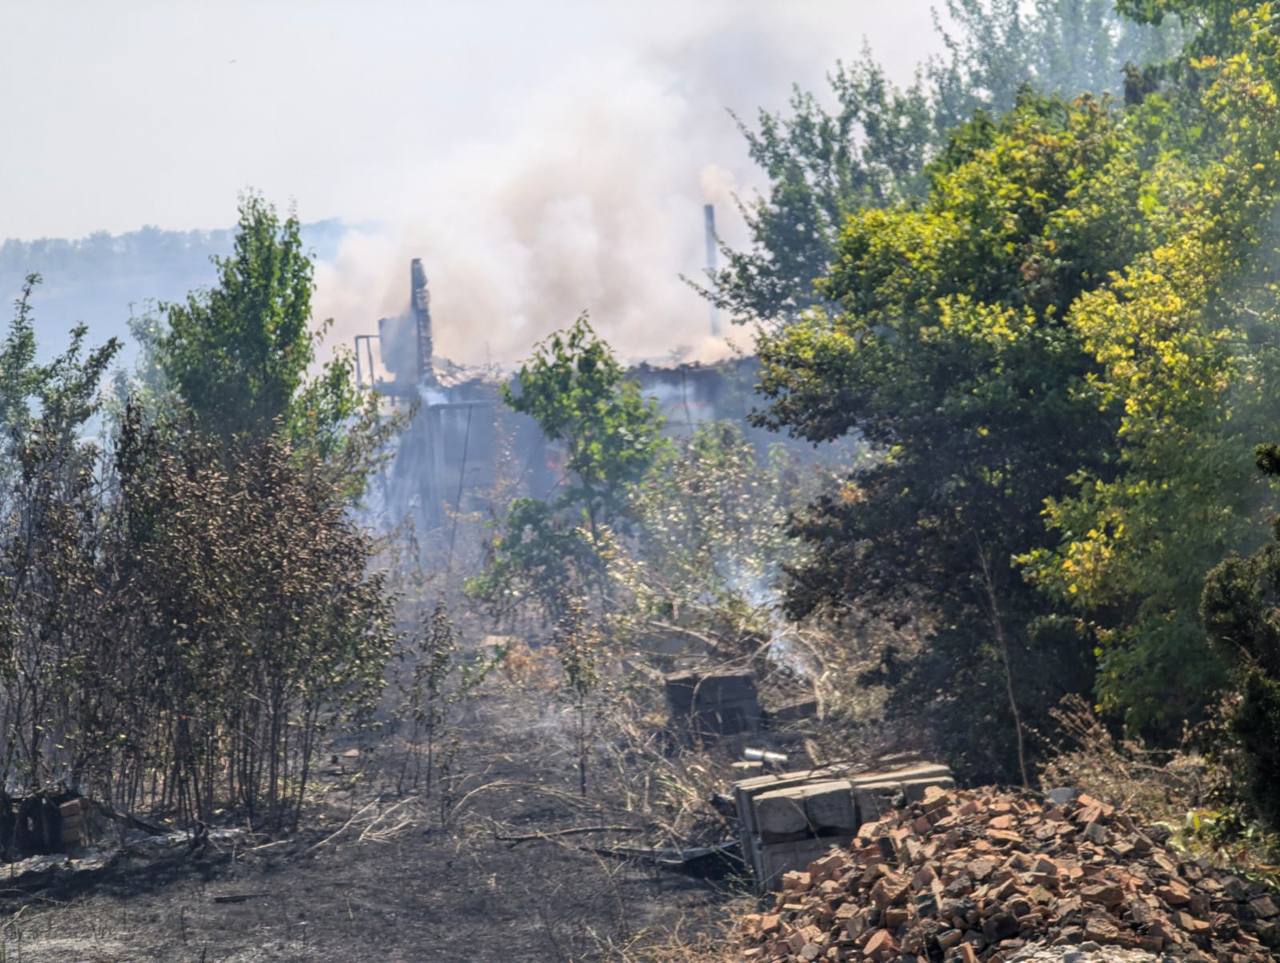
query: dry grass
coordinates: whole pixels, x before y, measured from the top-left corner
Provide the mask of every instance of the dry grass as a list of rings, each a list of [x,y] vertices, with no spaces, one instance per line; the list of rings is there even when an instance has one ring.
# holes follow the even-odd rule
[[[1198,857],[1205,856],[1219,866],[1228,866],[1239,873],[1280,887],[1280,838],[1219,805],[1223,796],[1229,796],[1230,775],[1223,767],[1191,748],[1190,733],[1176,750],[1156,751],[1136,739],[1115,739],[1087,703],[1078,696],[1069,697],[1052,713],[1066,741],[1042,768],[1043,786],[1072,786],[1129,811],[1142,822],[1168,830],[1170,844]]]
[[[1204,757],[1185,746],[1174,751],[1156,751],[1146,746],[1140,739],[1115,739],[1084,698],[1069,695],[1051,714],[1059,726],[1062,741],[1053,757],[1041,769],[1041,783],[1046,786],[1072,786],[1138,815],[1148,822],[1181,823],[1186,813],[1207,806],[1212,782],[1211,766]]]
[[[601,958],[622,963],[737,963],[741,958],[741,947],[734,921],[755,909],[755,899],[742,897],[722,905],[716,919],[680,917],[662,932],[648,931],[640,933],[628,944],[602,947]]]

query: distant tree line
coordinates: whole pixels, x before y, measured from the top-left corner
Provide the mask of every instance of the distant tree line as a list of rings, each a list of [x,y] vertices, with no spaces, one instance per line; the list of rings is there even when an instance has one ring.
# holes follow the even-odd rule
[[[94,336],[104,340],[115,335],[124,342],[116,357],[117,363],[131,361],[134,353],[128,325],[131,315],[144,315],[155,301],[180,300],[189,291],[210,286],[214,280],[211,258],[229,255],[235,243],[235,229],[179,231],[148,226],[114,235],[102,230],[81,238],[0,238],[0,297],[7,303],[18,297],[29,274],[40,273],[44,281],[34,293],[35,321],[42,335],[42,347],[51,348],[79,320],[91,323]],[[301,225],[301,237],[318,258],[332,258],[347,227],[341,221],[329,220]]]

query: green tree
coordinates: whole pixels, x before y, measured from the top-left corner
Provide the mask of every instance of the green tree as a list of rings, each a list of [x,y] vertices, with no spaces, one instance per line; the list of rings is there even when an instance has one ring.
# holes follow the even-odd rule
[[[930,61],[926,71],[935,112],[935,129],[941,134],[967,121],[978,111],[999,114],[1011,108],[1024,88],[1069,99],[1084,93],[1121,95],[1132,69],[1158,67],[1179,55],[1188,30],[1177,12],[1157,23],[1124,15],[1113,0],[1034,0],[1030,4],[1014,0],[946,0],[945,11],[950,28],[937,27],[947,53]]]
[[[958,765],[975,776],[1020,777],[1028,770],[1025,728],[1049,724],[1045,711],[1064,693],[1089,687],[1092,669],[1088,645],[1071,637],[1011,562],[1014,555],[1052,544],[1041,517],[1045,499],[1071,491],[1068,477],[1081,469],[1107,474],[1118,413],[1088,390],[1097,366],[1065,319],[1070,304],[1105,281],[1148,243],[1152,226],[1134,213],[1145,186],[1144,148],[1131,117],[1103,100],[1068,102],[1028,95],[998,122],[981,118],[959,132],[930,170],[931,191],[921,203],[859,210],[846,220],[832,269],[819,289],[835,307],[766,334],[759,341],[764,424],[819,442],[855,433],[871,444],[879,458],[796,516],[790,530],[809,545],[808,560],[792,569],[786,605],[794,618],[821,611],[924,609],[926,652],[898,682],[898,708],[924,710]],[[975,727],[990,735],[979,743],[970,736]]]
[[[926,164],[955,144],[954,132],[978,116],[994,117],[1013,108],[1022,90],[1071,98],[1082,93],[1123,90],[1127,65],[1159,64],[1177,54],[1182,33],[1178,16],[1167,17],[1159,27],[1119,17],[1107,0],[948,0],[946,8],[950,31],[939,28],[946,52],[927,63],[914,81],[903,88],[893,85],[868,51],[853,65],[838,64],[829,81],[836,108],[828,111],[813,95],[795,90],[787,113],[760,112],[754,129],[739,120],[750,154],[770,180],[765,195],[739,205],[751,236],[750,246],[741,252],[725,248],[726,265],[712,279],[706,294],[737,321],[774,324],[794,321],[808,307],[824,302],[813,282],[831,267],[844,217],[864,208],[923,198],[930,191]],[[1150,71],[1141,83],[1155,84]]]
[[[1247,471],[1249,440],[1263,435],[1280,415],[1276,248],[1273,211],[1279,198],[1280,44],[1268,8],[1232,20],[1230,57],[1196,59],[1197,78],[1163,106],[1146,104],[1139,113],[1157,148],[1141,200],[1159,231],[1155,242],[1106,284],[1078,299],[1065,318],[1098,367],[1089,387],[1100,402],[1122,413],[1112,440],[1116,454],[1107,471],[1078,474],[1073,490],[1048,502],[1046,517],[1061,539],[1057,548],[1028,556],[1030,573],[1060,601],[1084,615],[1099,648],[1099,701],[1137,727],[1171,737],[1187,718],[1197,719],[1227,680],[1225,664],[1205,642],[1198,614],[1203,578],[1230,551],[1249,551],[1259,543],[1261,491]],[[1150,123],[1176,114],[1182,123]]]
[[[213,288],[190,293],[185,301],[161,306],[168,328],[154,339],[159,371],[202,429],[225,439],[244,433],[262,435],[283,424],[297,441],[307,440],[330,452],[339,446],[347,423],[362,407],[343,354],[328,362],[317,377],[308,378],[325,326],[312,325],[313,264],[303,247],[296,215],[281,219],[271,204],[252,192],[241,199],[233,254],[213,259],[219,279]]]
[[[0,459],[0,472],[18,466],[24,445],[37,442],[43,445],[74,446],[79,440],[79,434],[99,408],[98,388],[104,373],[121,346],[118,340],[112,338],[102,346],[86,352],[85,341],[89,327],[82,322],[71,331],[69,348],[46,365],[38,362],[31,297],[41,278],[37,273],[26,277],[7,335],[0,347],[0,430],[6,458]]]
[[[593,530],[597,523],[611,524],[627,509],[627,487],[641,478],[662,445],[661,434],[662,421],[655,402],[642,397],[638,384],[630,380],[606,343],[596,335],[584,314],[565,332],[554,334],[536,347],[533,357],[522,365],[512,384],[504,387],[504,399],[515,410],[535,418],[547,440],[563,445],[566,476],[561,502],[581,509]]]
[[[0,715],[3,775],[29,788],[39,788],[53,778],[67,776],[66,757],[55,745],[74,728],[67,719],[71,709],[84,701],[76,686],[86,666],[84,659],[101,631],[102,600],[98,566],[101,537],[98,512],[97,449],[81,437],[98,409],[98,386],[119,345],[113,340],[98,349],[85,351],[86,325],[74,328],[69,348],[48,364],[38,364],[30,297],[39,277],[32,274],[26,281],[7,336],[0,348],[0,570]]]
[[[565,475],[558,494],[549,501],[525,498],[513,500],[502,530],[494,540],[488,571],[469,582],[469,591],[504,609],[525,597],[536,597],[547,611],[558,616],[573,576],[599,570],[610,527],[625,521],[630,487],[640,480],[664,444],[661,433],[662,421],[655,402],[643,398],[637,384],[628,378],[607,344],[596,335],[584,314],[568,329],[541,342],[503,393],[509,406],[536,419],[546,439],[563,447]]]

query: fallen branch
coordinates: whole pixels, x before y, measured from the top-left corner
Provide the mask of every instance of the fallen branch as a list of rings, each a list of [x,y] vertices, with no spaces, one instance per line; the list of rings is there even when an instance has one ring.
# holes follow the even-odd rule
[[[213,896],[213,903],[237,903],[244,902],[250,899],[263,898],[273,895],[267,892],[258,892],[256,893],[232,894]]]
[[[415,802],[419,797],[410,796],[376,815],[362,831],[358,840],[362,842],[370,839],[376,841],[386,841],[404,829],[414,825],[416,820],[412,815],[401,818],[394,826],[386,827],[383,824],[391,815],[410,803]]]
[[[135,828],[154,836],[168,835],[172,830],[156,823],[133,814],[119,812],[107,804],[95,799],[90,800],[85,797],[81,797],[95,807],[107,818],[130,827]]]
[[[597,826],[573,827],[559,830],[545,831],[516,835],[495,835],[495,840],[515,844],[527,841],[599,832],[619,832],[630,833],[643,832],[642,828],[630,826],[616,825],[601,825]]]

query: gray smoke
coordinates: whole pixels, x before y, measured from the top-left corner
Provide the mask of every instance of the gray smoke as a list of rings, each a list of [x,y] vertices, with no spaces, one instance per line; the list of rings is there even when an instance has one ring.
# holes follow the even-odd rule
[[[374,333],[378,316],[396,316],[406,309],[409,258],[420,255],[430,278],[437,353],[463,363],[510,362],[527,355],[533,342],[589,310],[596,327],[628,359],[711,359],[731,350],[725,340],[710,337],[706,304],[680,280],[680,274],[701,277],[704,261],[702,204],[715,203],[721,236],[732,245],[743,242],[743,226],[731,199],[736,192],[748,200],[760,182],[727,108],[750,120],[759,107],[782,108],[794,82],[818,90],[834,59],[858,55],[866,30],[885,18],[861,4],[758,4],[726,1],[673,7],[660,32],[636,20],[649,39],[620,48],[593,51],[527,90],[514,92],[519,107],[494,113],[512,119],[481,138],[455,143],[441,130],[439,153],[422,159],[420,174],[406,188],[402,215],[393,222],[352,232],[318,271],[317,313],[337,320],[331,338],[347,345],[356,333]],[[749,340],[742,331],[727,332],[745,347]]]

